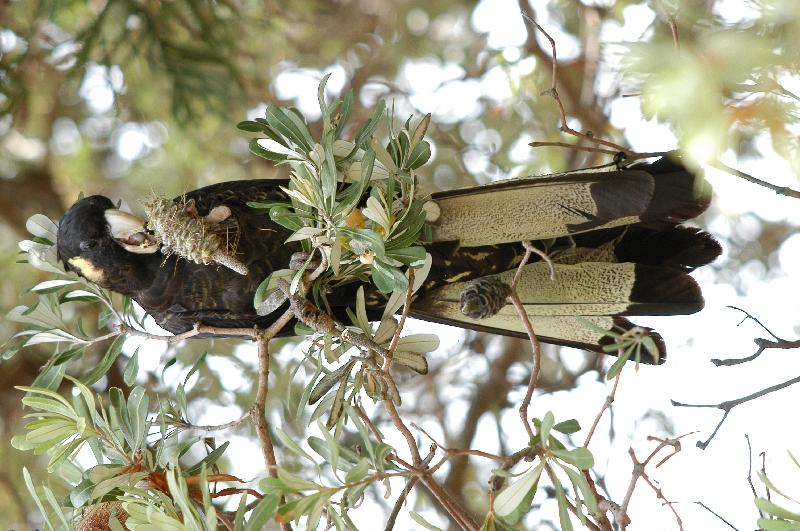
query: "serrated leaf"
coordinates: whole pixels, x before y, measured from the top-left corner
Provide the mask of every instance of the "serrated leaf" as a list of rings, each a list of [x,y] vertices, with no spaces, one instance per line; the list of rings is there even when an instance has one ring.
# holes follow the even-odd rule
[[[279,163],[290,159],[290,155],[272,150],[266,148],[259,143],[259,139],[253,139],[249,141],[248,146],[250,152],[255,155],[270,161]]]

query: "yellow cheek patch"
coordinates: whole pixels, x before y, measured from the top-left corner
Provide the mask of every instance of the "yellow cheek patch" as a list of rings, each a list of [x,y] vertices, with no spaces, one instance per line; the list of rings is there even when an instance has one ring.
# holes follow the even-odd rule
[[[98,268],[88,260],[80,257],[69,258],[68,262],[80,272],[80,274],[92,282],[96,283],[100,283],[103,281],[104,275],[102,270]]]

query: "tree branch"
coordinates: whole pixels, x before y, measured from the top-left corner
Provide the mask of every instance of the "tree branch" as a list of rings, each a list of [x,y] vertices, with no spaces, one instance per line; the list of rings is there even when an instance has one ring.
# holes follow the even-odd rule
[[[775,185],[746,173],[740,170],[730,167],[719,161],[710,163],[711,166],[743,179],[749,182],[753,183],[773,191],[778,195],[782,195],[794,198],[800,198],[800,191],[788,187]]]
[[[733,408],[739,405],[783,389],[800,382],[800,375],[781,383],[773,385],[737,399],[730,400],[714,404],[691,404],[679,402],[672,400],[671,402],[673,406],[680,407],[707,408],[714,408],[722,410],[724,413],[716,427],[712,433],[706,441],[699,441],[695,444],[698,448],[705,449],[711,442]]]

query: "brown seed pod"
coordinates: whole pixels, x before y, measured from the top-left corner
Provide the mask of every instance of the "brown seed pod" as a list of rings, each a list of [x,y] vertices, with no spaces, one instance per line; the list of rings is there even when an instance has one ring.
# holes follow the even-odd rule
[[[155,196],[143,204],[148,217],[148,226],[162,245],[162,252],[166,255],[176,254],[195,263],[207,265],[217,263],[243,275],[248,273],[247,266],[234,257],[238,230],[232,217],[222,220],[203,218],[192,214],[192,202],[176,202],[166,198]],[[211,212],[217,211],[218,207]]]

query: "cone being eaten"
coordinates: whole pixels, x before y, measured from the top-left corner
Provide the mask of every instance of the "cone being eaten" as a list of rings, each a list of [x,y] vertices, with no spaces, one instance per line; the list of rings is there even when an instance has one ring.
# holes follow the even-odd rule
[[[226,267],[242,275],[247,275],[248,267],[234,256],[238,232],[238,228],[230,215],[230,210],[223,206],[216,207],[208,216],[202,217],[197,214],[193,201],[176,202],[166,198],[155,196],[143,203],[148,219],[148,226],[162,246],[162,252],[167,256],[174,254],[199,264],[208,265],[215,263]]]

